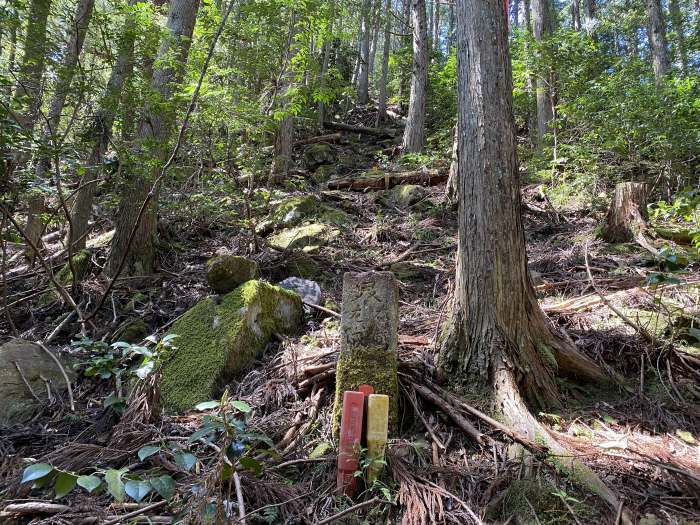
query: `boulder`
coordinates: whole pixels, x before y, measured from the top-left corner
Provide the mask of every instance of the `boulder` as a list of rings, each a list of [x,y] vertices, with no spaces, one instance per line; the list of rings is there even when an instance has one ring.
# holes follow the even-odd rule
[[[337,434],[342,407],[343,393],[348,390],[356,391],[361,384],[371,385],[374,389],[374,393],[388,395],[390,400],[389,423],[390,431],[396,431],[398,423],[398,359],[397,355],[399,311],[398,304],[398,283],[391,272],[376,272],[354,273],[344,273],[343,283],[341,325],[341,344],[336,373],[336,393],[333,414],[333,431]]]
[[[287,228],[268,238],[268,242],[270,246],[281,251],[302,250],[309,252],[317,249],[339,234],[338,230],[334,229],[325,224],[316,222],[291,228]]]
[[[160,385],[162,400],[165,408],[177,411],[182,411],[193,408],[199,402],[217,398],[225,384],[232,380],[245,365],[262,353],[274,333],[286,334],[296,332],[302,322],[303,310],[301,298],[297,294],[258,280],[250,280],[226,295],[204,299],[183,315],[168,332],[178,336],[173,342],[177,349],[163,367]]]
[[[242,284],[252,279],[255,279],[258,273],[258,266],[256,262],[250,259],[244,257],[228,255],[214,257],[207,262],[207,280],[212,289],[219,294],[225,294],[232,291]]]
[[[320,305],[322,295],[320,285],[314,281],[296,277],[290,277],[277,284],[279,286],[285,289],[293,291],[300,295],[305,304]]]
[[[52,358],[39,346],[31,342],[19,340],[13,340],[0,346],[0,425],[7,425],[28,422],[41,405],[34,395],[43,401],[47,399],[47,388],[44,379],[49,382],[53,393],[65,391],[67,387],[60,369]],[[70,365],[66,362],[63,367],[71,381],[75,378]],[[22,378],[22,375],[33,391],[34,396]]]
[[[276,230],[296,226],[305,222],[314,221],[337,225],[343,225],[352,222],[351,217],[346,213],[336,208],[323,204],[319,198],[313,195],[305,195],[289,198],[279,203],[269,217],[258,224],[256,231],[261,235],[266,235]]]
[[[319,143],[308,146],[304,153],[303,158],[305,166],[311,171],[320,166],[334,163],[336,159],[335,153],[332,147],[328,144],[323,143]]]
[[[425,187],[411,184],[402,184],[396,186],[387,192],[385,196],[385,199],[392,204],[400,208],[406,208],[417,203],[426,197],[427,191]]]

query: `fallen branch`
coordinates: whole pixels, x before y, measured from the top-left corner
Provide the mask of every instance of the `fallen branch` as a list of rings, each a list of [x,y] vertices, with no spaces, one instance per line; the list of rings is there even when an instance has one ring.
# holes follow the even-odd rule
[[[432,169],[422,169],[422,170],[394,173],[387,173],[379,175],[362,176],[353,178],[336,179],[329,182],[327,187],[331,190],[346,190],[357,191],[389,189],[402,184],[417,184],[425,186],[435,186],[446,182],[448,177],[448,172]]]
[[[7,505],[0,514],[0,518],[7,518],[35,514],[56,514],[76,511],[75,507],[39,501],[34,502],[28,502],[12,504]]]
[[[67,386],[68,395],[70,404],[70,408],[72,412],[75,412],[75,407],[73,393],[72,389],[71,382],[63,366],[58,358],[41,342],[35,343],[42,348],[50,357],[56,364],[60,370]]]
[[[320,521],[315,524],[318,525],[326,525],[331,523],[347,515],[358,511],[366,507],[368,507],[376,503],[390,503],[387,501],[381,500],[378,496],[370,500],[357,504],[346,509],[330,517]]]
[[[479,431],[468,421],[458,413],[452,405],[430,389],[420,384],[413,384],[412,389],[423,398],[439,408],[466,434],[479,444],[483,444],[486,440],[486,436]]]
[[[342,137],[342,133],[332,133],[334,134],[329,134],[318,136],[296,141],[293,145],[295,147],[320,143],[327,142],[335,142],[339,141]]]
[[[394,130],[383,128],[374,128],[362,126],[357,126],[336,122],[328,121],[324,121],[323,126],[326,128],[355,133],[359,133],[368,134],[380,137],[386,137],[393,138],[395,134]]]
[[[166,505],[167,501],[160,501],[141,508],[113,519],[104,522],[102,525],[115,525],[129,519],[160,507]]]

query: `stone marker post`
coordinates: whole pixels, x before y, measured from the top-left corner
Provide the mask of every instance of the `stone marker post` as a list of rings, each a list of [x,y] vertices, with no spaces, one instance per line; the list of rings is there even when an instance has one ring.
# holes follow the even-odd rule
[[[398,390],[397,357],[399,312],[398,305],[398,288],[396,280],[391,272],[377,272],[355,273],[344,273],[343,283],[341,329],[341,345],[336,374],[336,392],[333,416],[333,433],[338,433],[344,391],[355,390],[362,384],[370,384],[376,394],[384,394],[389,396],[389,431],[396,431],[398,419]]]

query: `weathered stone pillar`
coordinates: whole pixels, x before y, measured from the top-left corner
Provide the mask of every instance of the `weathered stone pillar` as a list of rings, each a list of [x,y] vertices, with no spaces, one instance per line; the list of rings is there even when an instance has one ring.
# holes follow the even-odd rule
[[[397,364],[398,326],[399,316],[397,283],[392,272],[349,273],[344,274],[343,287],[341,330],[341,346],[336,375],[336,393],[333,417],[333,430],[337,435],[342,407],[343,392],[349,390],[357,390],[360,385],[369,383],[373,388],[375,393],[388,395],[390,399],[389,420],[390,431],[396,430],[398,419],[398,387]]]

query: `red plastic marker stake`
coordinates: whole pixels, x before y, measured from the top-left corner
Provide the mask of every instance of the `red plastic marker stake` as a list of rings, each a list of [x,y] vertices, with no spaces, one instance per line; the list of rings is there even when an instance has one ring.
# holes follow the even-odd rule
[[[340,435],[340,442],[338,458],[337,487],[338,492],[344,494],[349,497],[353,497],[357,489],[357,479],[354,474],[358,470],[359,464],[360,442],[362,434],[365,396],[362,392],[344,391]]]
[[[365,384],[358,386],[358,391],[362,393],[364,396],[369,397],[369,395],[375,394],[374,389],[371,385]]]

